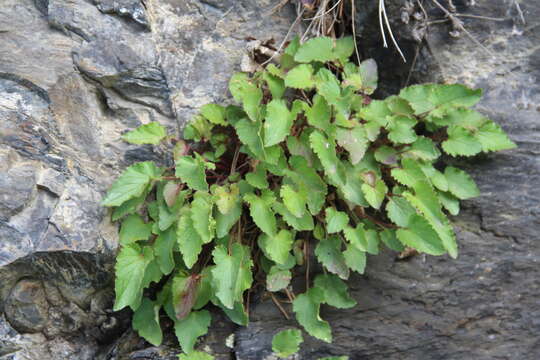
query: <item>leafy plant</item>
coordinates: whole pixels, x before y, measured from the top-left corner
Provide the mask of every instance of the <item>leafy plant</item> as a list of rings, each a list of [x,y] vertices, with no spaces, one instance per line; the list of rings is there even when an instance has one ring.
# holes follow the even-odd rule
[[[206,104],[184,131],[184,137],[189,143],[166,136],[166,130],[156,122],[145,125],[124,135],[124,140],[137,144],[175,143],[173,151],[174,165],[166,169],[147,161],[130,166],[112,186],[102,204],[114,208],[112,219],[121,221],[119,250],[116,267],[116,311],[129,306],[134,311],[133,327],[154,346],[161,342],[161,314],[166,314],[173,323],[185,359],[204,358],[193,352],[196,339],[206,333],[211,321],[210,312],[204,308],[210,303],[222,309],[234,323],[246,325],[248,321],[246,302],[253,284],[263,284],[270,293],[284,293],[290,298],[297,321],[310,335],[327,342],[333,340],[330,325],[318,315],[321,304],[348,309],[357,303],[348,295],[346,281],[352,271],[363,273],[366,265],[366,254],[378,254],[381,244],[396,251],[412,248],[427,254],[458,256],[455,234],[446,213],[456,215],[459,211],[459,201],[477,196],[479,191],[471,177],[461,170],[441,162],[442,151],[449,156],[468,156],[515,147],[498,125],[470,108],[480,100],[481,92],[458,84],[445,85],[429,84],[411,86],[383,100],[373,100],[370,96],[376,88],[377,70],[373,60],[366,60],[358,66],[348,60],[355,48],[351,37],[339,39],[315,38],[301,45],[295,38],[281,56],[279,67],[272,64],[251,76],[242,72],[232,76],[229,86],[232,96],[241,105]],[[290,282],[297,268],[309,265],[312,252],[325,271],[309,281],[309,288],[293,288]],[[274,338],[273,349],[282,357],[296,350],[302,338],[297,330],[287,330]]]

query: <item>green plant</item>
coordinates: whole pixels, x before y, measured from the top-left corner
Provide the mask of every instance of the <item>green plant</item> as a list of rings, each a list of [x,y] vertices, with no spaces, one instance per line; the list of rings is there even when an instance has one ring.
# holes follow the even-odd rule
[[[281,57],[279,66],[271,65],[250,77],[244,73],[235,74],[230,81],[230,93],[241,106],[207,104],[184,130],[184,141],[171,139],[160,124],[151,123],[125,134],[124,140],[137,144],[157,144],[162,141],[174,142],[174,166],[162,169],[151,162],[138,163],[129,167],[112,186],[102,204],[113,207],[112,220],[121,220],[120,245],[116,267],[116,311],[129,306],[134,311],[133,328],[154,345],[162,341],[160,313],[164,312],[172,322],[186,360],[193,351],[196,339],[207,332],[212,317],[205,307],[209,302],[220,308],[237,324],[247,325],[246,301],[254,284],[264,284],[269,293],[281,292],[290,297],[297,321],[310,335],[328,342],[332,339],[330,325],[318,316],[321,304],[348,309],[357,303],[347,294],[346,280],[352,271],[364,273],[366,254],[378,254],[381,243],[394,251],[403,251],[407,247],[432,255],[448,254],[455,258],[458,252],[454,231],[445,212],[455,215],[459,212],[459,201],[480,194],[471,177],[464,172],[441,161],[441,150],[451,156],[468,156],[515,147],[498,125],[470,108],[479,101],[482,92],[459,85],[416,85],[403,89],[400,94],[379,101],[370,98],[377,85],[377,68],[372,60],[363,61],[359,66],[347,61],[355,48],[351,37],[341,39],[315,38],[301,45],[297,39],[291,42]],[[307,280],[306,288],[292,288],[290,282],[296,268],[309,265],[312,251],[325,272]],[[302,339],[298,331],[290,330],[279,334],[274,340],[274,350],[284,355],[295,350]]]

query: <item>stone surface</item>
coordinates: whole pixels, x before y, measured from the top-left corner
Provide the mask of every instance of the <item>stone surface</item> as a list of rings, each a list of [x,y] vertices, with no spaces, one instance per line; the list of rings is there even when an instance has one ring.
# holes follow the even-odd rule
[[[181,129],[200,105],[212,101],[228,101],[226,86],[231,73],[238,68],[251,38],[280,42],[297,16],[292,5],[271,16],[267,13],[279,0],[3,0],[0,15],[0,360],[69,359],[97,360],[174,359],[179,350],[169,328],[164,346],[151,347],[129,329],[129,312],[112,313],[112,269],[117,242],[117,231],[98,202],[120,171],[135,161],[164,160],[160,148],[124,144],[120,134],[143,123],[159,121],[173,131]],[[508,359],[531,360],[540,358],[540,216],[540,129],[538,123],[540,107],[539,4],[501,0],[453,1],[459,14],[499,17],[501,21],[461,16],[474,41],[463,32],[457,34],[433,1],[423,1],[428,20],[415,1],[386,0],[391,26],[409,62],[403,64],[394,49],[383,49],[379,30],[376,1],[357,1],[356,25],[362,57],[375,57],[381,70],[380,97],[395,92],[406,83],[432,81],[461,82],[486,90],[479,108],[502,125],[519,147],[515,150],[457,162],[472,173],[479,184],[483,196],[465,203],[462,214],[454,219],[462,253],[458,259],[417,256],[399,263],[392,252],[369,258],[368,273],[351,280],[352,294],[360,305],[344,312],[323,308],[322,315],[334,327],[334,344],[325,344],[308,337],[297,359],[316,359],[323,356],[347,354],[352,359]],[[271,338],[276,331],[296,324],[284,320],[272,303],[264,298],[252,305],[250,327],[237,329],[218,314],[200,347],[215,354],[217,359],[271,359]],[[224,340],[234,334],[234,348],[228,348]]]

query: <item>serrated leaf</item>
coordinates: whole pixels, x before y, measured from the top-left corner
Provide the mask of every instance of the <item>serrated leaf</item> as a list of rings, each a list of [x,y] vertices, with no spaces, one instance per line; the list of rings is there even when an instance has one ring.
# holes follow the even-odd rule
[[[420,166],[423,172],[433,186],[442,191],[448,191],[448,181],[444,174],[434,168],[432,164],[427,163],[420,163]]]
[[[211,271],[213,267],[211,266],[207,266],[201,271],[200,276],[200,281],[198,282],[197,293],[197,297],[195,302],[192,309],[198,310],[202,308],[209,302],[213,295],[212,286],[212,276]]]
[[[268,291],[274,292],[282,290],[289,286],[292,276],[290,270],[281,269],[277,266],[272,266],[266,278],[266,286]]]
[[[416,213],[415,209],[409,204],[405,198],[398,196],[391,196],[386,206],[387,214],[390,220],[397,225],[401,227],[406,227],[409,225],[410,217]]]
[[[300,345],[303,341],[303,338],[300,330],[296,329],[290,329],[281,331],[273,336],[272,343],[272,351],[280,357],[285,358],[299,351]]]
[[[206,310],[192,311],[186,318],[176,321],[174,327],[176,336],[180,344],[183,351],[188,354],[193,352],[197,338],[206,334],[211,322],[211,314]]]
[[[287,185],[282,185],[280,191],[280,195],[286,208],[296,217],[302,217],[306,210],[306,196],[294,190],[291,186]]]
[[[245,73],[236,73],[231,78],[229,82],[229,89],[235,100],[242,103],[244,111],[252,121],[256,121],[260,120],[261,110],[261,105],[260,105],[263,95],[262,90],[253,83],[251,81]]]
[[[333,50],[333,58],[338,59],[344,64],[354,52],[355,44],[353,39],[351,36],[347,36],[335,40],[335,46]]]
[[[211,135],[211,131],[214,125],[205,119],[203,116],[197,115],[185,128],[183,132],[183,138],[187,140],[191,140],[200,141],[204,139],[210,139]]]
[[[331,116],[331,109],[323,96],[316,94],[313,98],[313,105],[306,108],[305,113],[308,123],[312,126],[321,130],[327,134],[331,134],[333,130],[333,126],[330,122]]]
[[[436,231],[431,226],[427,220],[421,216],[415,214],[411,218],[408,229],[398,229],[396,233],[398,239],[405,245],[425,253],[432,255],[443,255],[446,251],[444,246]]]
[[[316,276],[314,283],[315,287],[321,288],[323,290],[325,299],[324,298],[324,303],[339,309],[345,309],[353,307],[358,303],[348,295],[348,288],[345,282],[336,276],[331,274],[321,274]]]
[[[287,172],[286,175],[291,178],[294,183],[307,195],[307,204],[310,212],[314,215],[318,214],[322,208],[324,204],[327,191],[327,184],[320,178],[315,169],[311,168],[305,159],[298,156],[291,156],[289,159],[290,166],[294,172]]]
[[[245,310],[242,302],[235,302],[232,310],[224,306],[215,296],[212,300],[213,304],[221,308],[222,310],[232,322],[238,325],[243,326],[247,326],[249,321],[248,315]]]
[[[361,118],[369,122],[374,122],[380,126],[386,126],[388,122],[387,117],[393,115],[393,114],[388,107],[387,103],[383,101],[379,100],[373,100],[368,106],[361,108],[358,114]]]
[[[367,183],[362,184],[361,188],[366,200],[373,208],[378,209],[381,205],[387,193],[388,189],[386,185],[383,180],[377,179],[374,187]]]
[[[396,236],[396,231],[392,229],[385,229],[379,233],[380,238],[383,243],[390,249],[399,252],[401,252],[405,250],[404,246],[399,242]]]
[[[192,310],[197,298],[199,286],[201,279],[201,275],[196,274],[187,275],[180,273],[173,278],[172,291],[174,309],[175,315],[174,320],[181,320],[187,317]]]
[[[225,107],[215,104],[205,104],[200,109],[200,113],[208,120],[212,123],[218,125],[226,125],[225,116]]]
[[[275,202],[272,206],[277,213],[282,216],[286,223],[294,229],[298,231],[310,231],[314,229],[314,223],[313,218],[310,213],[306,212],[299,218],[295,216],[280,202]]]
[[[306,331],[315,338],[322,340],[328,343],[332,342],[332,336],[330,327],[328,323],[320,318],[319,311],[320,305],[324,300],[325,296],[323,290],[315,287],[297,296],[293,302],[293,311],[295,312],[298,323],[303,326]]]
[[[327,176],[333,185],[344,185],[345,175],[344,169],[340,166],[340,162],[336,155],[335,144],[318,131],[314,131],[310,136],[310,143],[311,147],[318,157],[325,171],[326,176]]]
[[[173,250],[177,241],[176,235],[176,231],[175,227],[171,227],[164,231],[160,233],[158,237],[157,237],[153,246],[155,256],[158,264],[162,273],[166,275],[170,274],[175,267],[175,263],[173,257]]]
[[[250,248],[236,243],[231,246],[230,256],[224,246],[217,246],[212,253],[215,265],[212,271],[212,286],[215,290],[215,294],[224,306],[230,309],[234,309],[234,302],[242,300],[242,295],[244,291],[250,288],[252,281],[252,277],[251,268],[253,265],[250,255]]]
[[[420,136],[411,146],[411,147],[407,149],[406,154],[411,156],[417,159],[423,160],[432,161],[438,158],[441,154],[432,140],[426,137]]]
[[[190,268],[197,262],[198,256],[202,249],[203,241],[194,227],[190,209],[189,207],[184,207],[181,212],[177,227],[176,235],[179,249],[183,257],[184,262],[187,267]]]
[[[259,246],[267,257],[278,264],[284,264],[288,258],[294,242],[293,234],[290,231],[281,229],[277,235],[272,237],[265,234],[261,234],[258,239],[258,244]]]
[[[137,214],[131,214],[125,218],[125,219],[122,223],[119,234],[120,245],[127,245],[134,242],[142,240],[147,240],[152,233],[152,229],[153,223],[145,223],[141,216]]]
[[[267,179],[267,173],[265,167],[260,164],[259,164],[254,172],[247,173],[245,176],[246,181],[252,186],[259,189],[265,189],[269,187],[269,185]]]
[[[162,332],[159,320],[159,313],[160,305],[145,297],[138,308],[133,315],[132,325],[133,329],[137,331],[139,335],[152,344],[152,345],[157,346],[161,345],[162,339]]]
[[[244,200],[249,204],[250,214],[254,221],[257,226],[264,232],[269,236],[273,236],[276,234],[277,230],[276,220],[270,204],[262,197],[257,196],[253,194],[248,194],[244,196]]]
[[[227,185],[219,186],[213,186],[211,189],[215,199],[215,203],[220,213],[225,215],[229,213],[233,209],[235,205],[239,200],[239,190],[238,185],[234,183],[228,186]]]
[[[474,105],[480,100],[482,92],[481,89],[475,90],[471,89],[459,84],[444,85],[434,84],[426,84],[424,85],[415,85],[402,89],[399,96],[408,101],[415,111],[416,115],[435,110],[436,108],[444,106],[464,106],[468,107]]]
[[[388,136],[389,140],[396,144],[409,144],[414,142],[417,140],[417,136],[416,131],[413,129],[417,122],[416,120],[410,117],[404,116],[395,116],[390,117],[387,127],[389,131]]]
[[[415,195],[413,195],[409,192],[404,192],[403,195],[409,202],[412,205],[423,214],[426,219],[439,236],[444,246],[452,258],[457,258],[457,244],[455,239],[455,235],[447,217],[442,213],[441,206],[433,189],[427,182],[419,182],[415,188]]]
[[[140,196],[142,195],[151,181],[160,177],[163,170],[156,167],[155,163],[147,161],[135,164],[127,168],[113,184],[102,202],[102,206],[119,206],[126,201]]]
[[[402,163],[402,168],[396,168],[392,169],[391,174],[393,178],[401,184],[405,185],[409,187],[414,188],[418,182],[426,182],[428,181],[418,162],[412,159],[403,159],[401,163]]]
[[[242,213],[242,205],[238,201],[228,214],[225,215],[219,212],[215,215],[216,225],[216,235],[218,238],[222,238],[228,234],[230,230],[233,226],[239,219]]]
[[[318,94],[325,98],[328,103],[336,106],[341,96],[341,88],[338,80],[334,74],[329,70],[323,67],[319,69],[315,76],[316,82],[316,86]]]
[[[193,222],[193,226],[199,235],[203,243],[209,243],[214,238],[215,230],[215,221],[212,214],[213,204],[211,195],[206,192],[196,191],[191,204],[191,218]]]
[[[290,70],[285,77],[285,86],[290,88],[301,89],[310,89],[314,87],[315,83],[313,77],[313,67],[309,64],[300,64]]]
[[[294,56],[294,60],[298,62],[305,63],[309,63],[314,61],[327,62],[334,59],[333,49],[334,45],[332,39],[328,37],[317,37],[309,40],[303,44],[299,47]]]
[[[337,128],[336,132],[336,140],[339,145],[344,148],[348,151],[350,160],[353,165],[358,163],[364,156],[369,144],[365,130],[365,128],[361,126],[356,126],[350,129]]]
[[[151,144],[156,145],[162,141],[166,136],[166,129],[162,125],[157,122],[152,122],[147,124],[140,126],[134,130],[128,132],[122,136],[122,139],[127,142],[134,144]]]
[[[309,145],[309,137],[307,132],[303,132],[299,137],[289,136],[287,138],[287,148],[291,156],[291,157],[295,156],[304,158],[309,165],[312,166],[314,165],[315,157]]]
[[[182,354],[178,355],[179,359],[180,360],[215,360],[214,356],[211,355],[207,353],[198,351],[194,351],[189,354]]]
[[[468,199],[479,196],[480,192],[473,179],[465,172],[461,170],[454,167],[449,166],[445,168],[444,174],[448,182],[449,191],[458,198],[463,200]]]
[[[480,142],[475,138],[471,132],[461,127],[452,126],[448,128],[448,139],[443,142],[442,145],[443,150],[448,154],[454,156],[470,156],[475,155],[482,151],[482,146]]]
[[[287,106],[286,102],[282,99],[274,99],[268,103],[266,107],[266,114],[264,128],[265,132],[264,141],[266,147],[278,144],[283,141],[290,132],[294,120],[292,115]]]
[[[460,208],[460,206],[459,199],[457,198],[451,194],[446,192],[440,192],[437,194],[438,198],[442,205],[450,214],[455,216],[459,214]]]
[[[379,162],[386,165],[392,165],[396,164],[398,159],[398,155],[397,151],[393,148],[388,146],[382,146],[378,148],[377,149],[374,154],[375,159]]]
[[[489,121],[480,127],[474,136],[481,143],[483,152],[494,151],[498,151],[503,150],[512,149],[517,147],[515,143],[510,140],[499,125],[493,122]]]
[[[279,71],[272,74],[269,69],[271,64],[266,68],[268,69],[263,74],[263,78],[266,82],[271,93],[273,99],[278,99],[282,97],[285,91],[285,83],[283,79],[282,80],[282,75]],[[277,74],[281,75],[279,77]]]
[[[182,156],[175,163],[176,167],[175,172],[176,177],[178,177],[188,185],[192,189],[200,191],[208,191],[208,185],[206,181],[206,177],[205,170],[206,169],[204,160],[200,157]]]
[[[326,229],[328,233],[336,233],[342,231],[346,227],[349,222],[349,218],[346,212],[338,211],[332,207],[328,207],[325,211],[325,215],[326,223],[327,224]]]
[[[376,255],[379,253],[379,241],[378,234],[375,230],[369,229],[366,230],[363,223],[361,223],[356,226],[356,228],[348,227],[344,230],[345,237],[349,243],[357,247],[361,251]]]
[[[153,259],[154,255],[151,248],[145,246],[142,250],[137,244],[131,244],[122,247],[116,258],[115,272],[116,276],[115,287],[116,298],[114,306],[114,311],[118,311],[129,305],[134,311],[139,307],[143,289],[143,280],[145,273],[147,267]]]
[[[366,263],[366,254],[353,244],[349,243],[346,249],[343,253],[345,260],[346,264],[352,271],[356,271],[360,274],[364,274]]]
[[[234,126],[237,134],[241,142],[246,145],[256,158],[260,160],[265,160],[266,154],[264,148],[262,139],[260,135],[261,127],[261,122],[252,122],[246,119],[242,119],[235,123]]]
[[[319,262],[330,272],[337,275],[343,279],[348,279],[349,275],[349,269],[346,264],[343,254],[341,251],[341,240],[336,236],[332,236],[319,242],[315,249],[315,254]]]

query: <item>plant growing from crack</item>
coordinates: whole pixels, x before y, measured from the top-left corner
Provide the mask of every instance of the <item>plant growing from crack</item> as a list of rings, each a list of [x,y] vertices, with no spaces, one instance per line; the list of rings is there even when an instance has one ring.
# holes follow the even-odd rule
[[[322,36],[303,43],[293,39],[279,59],[279,66],[272,64],[251,76],[242,72],[232,76],[228,88],[239,105],[206,104],[184,131],[184,140],[175,140],[173,167],[162,168],[149,161],[131,165],[112,186],[102,204],[113,208],[112,221],[121,221],[119,250],[116,266],[116,311],[128,307],[134,311],[133,328],[150,343],[158,346],[162,340],[161,323],[171,321],[183,352],[181,359],[208,359],[212,356],[194,350],[196,339],[206,333],[211,322],[210,304],[220,308],[236,324],[247,325],[251,290],[261,285],[287,318],[289,314],[281,302],[291,303],[297,321],[310,336],[331,343],[331,326],[318,315],[321,304],[342,308],[352,308],[357,302],[348,295],[346,281],[352,272],[364,273],[367,254],[378,254],[382,245],[399,252],[408,248],[431,255],[458,255],[455,234],[446,213],[457,215],[460,201],[480,194],[470,175],[441,161],[442,151],[451,157],[466,156],[516,147],[497,124],[470,108],[480,100],[481,92],[458,84],[448,85],[426,84],[406,87],[397,95],[379,101],[370,98],[377,85],[377,67],[371,59],[356,65],[348,60],[355,48],[351,37],[335,40]],[[124,140],[136,144],[155,144],[170,140],[161,124],[151,122],[124,135]],[[298,351],[302,338],[300,330],[292,329],[277,333],[272,344],[275,354],[284,357]],[[306,275],[304,285],[291,286],[291,278],[302,269]],[[311,278],[312,253],[324,271]]]

